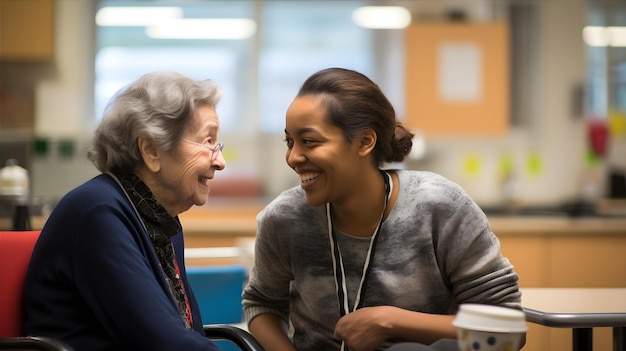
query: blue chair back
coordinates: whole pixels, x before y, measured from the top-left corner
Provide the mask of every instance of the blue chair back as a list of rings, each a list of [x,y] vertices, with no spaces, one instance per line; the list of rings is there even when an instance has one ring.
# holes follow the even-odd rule
[[[241,296],[244,284],[247,278],[246,269],[241,265],[210,265],[206,266],[187,266],[187,272],[188,278],[197,300],[201,313],[203,324],[237,324],[243,322],[243,311],[241,303]]]

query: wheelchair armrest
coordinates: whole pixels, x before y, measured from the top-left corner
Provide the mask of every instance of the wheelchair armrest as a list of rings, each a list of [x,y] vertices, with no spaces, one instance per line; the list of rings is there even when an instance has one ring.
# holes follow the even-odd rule
[[[264,350],[260,343],[248,332],[240,328],[233,325],[223,324],[211,324],[204,326],[204,330],[207,337],[211,339],[222,340],[228,340],[234,343],[244,351],[264,351]]]
[[[37,336],[30,336],[28,337],[16,337],[0,338],[0,350],[27,350],[50,351],[74,351],[74,349],[66,343],[54,338]]]

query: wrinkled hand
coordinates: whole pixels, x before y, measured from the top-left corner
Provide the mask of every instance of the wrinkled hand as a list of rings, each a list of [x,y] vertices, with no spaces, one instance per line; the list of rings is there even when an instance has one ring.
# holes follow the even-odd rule
[[[339,340],[343,340],[350,351],[372,351],[382,343],[389,337],[389,324],[388,319],[390,306],[379,306],[377,307],[368,307],[359,309],[342,317],[335,326],[334,337]]]

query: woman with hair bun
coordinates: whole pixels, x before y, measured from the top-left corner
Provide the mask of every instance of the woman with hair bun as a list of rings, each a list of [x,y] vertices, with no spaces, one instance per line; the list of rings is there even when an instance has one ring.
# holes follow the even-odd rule
[[[413,134],[396,119],[394,108],[377,85],[363,74],[342,68],[330,68],[315,73],[305,81],[286,113],[285,141],[287,146],[286,161],[299,177],[302,184],[282,193],[259,213],[254,265],[243,295],[243,304],[250,331],[267,350],[341,350],[362,351],[381,350],[396,344],[408,342],[430,344],[438,340],[457,338],[452,321],[460,303],[483,303],[521,309],[518,276],[509,262],[500,252],[498,239],[491,231],[486,216],[472,199],[456,184],[435,173],[411,170],[382,169],[385,163],[402,161],[411,150]]]

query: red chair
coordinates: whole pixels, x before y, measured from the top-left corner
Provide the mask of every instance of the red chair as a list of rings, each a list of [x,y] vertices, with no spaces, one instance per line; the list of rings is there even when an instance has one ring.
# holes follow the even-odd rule
[[[0,233],[0,335],[0,349],[4,350],[15,349],[23,349],[57,351],[69,351],[73,350],[70,346],[59,340],[47,337],[21,337],[22,313],[22,293],[23,283],[32,252],[40,231],[6,231]]]
[[[0,350],[30,350],[53,351],[73,351],[73,348],[60,340],[48,337],[31,336],[27,337],[20,337],[23,313],[22,308],[22,294],[23,284],[32,252],[41,231],[0,231]],[[229,340],[244,351],[263,351],[262,347],[254,337],[246,331],[232,325],[204,325],[206,337],[217,340]]]

